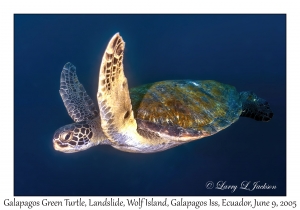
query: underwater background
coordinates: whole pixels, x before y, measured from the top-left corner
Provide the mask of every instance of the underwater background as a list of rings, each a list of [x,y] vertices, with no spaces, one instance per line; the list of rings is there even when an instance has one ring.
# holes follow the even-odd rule
[[[157,196],[238,195],[286,195],[286,15],[122,15],[31,15],[15,14],[14,19],[14,196],[38,195],[51,196],[57,195],[146,196]],[[269,123],[258,122],[249,118],[241,118],[226,129],[212,136],[157,153],[147,154],[124,153],[109,146],[96,146],[82,152],[66,154],[54,150],[52,140],[55,130],[64,125],[72,123],[58,92],[61,70],[66,62],[71,62],[76,66],[78,78],[96,104],[99,69],[103,53],[110,39],[118,31],[126,43],[124,58],[124,70],[130,87],[163,80],[186,79],[202,80],[211,79],[235,86],[238,91],[252,91],[269,102],[274,113],[273,119]],[[276,186],[276,189],[234,190],[207,189],[206,185],[210,180],[215,186],[219,183],[240,186],[243,181],[250,182],[249,189],[255,181],[260,185]]]

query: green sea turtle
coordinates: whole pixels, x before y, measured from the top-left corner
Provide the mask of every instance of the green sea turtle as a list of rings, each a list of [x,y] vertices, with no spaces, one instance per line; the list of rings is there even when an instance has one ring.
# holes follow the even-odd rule
[[[240,116],[253,118],[258,121],[269,121],[273,115],[268,103],[250,91],[238,93],[234,87],[211,80],[202,81],[198,80],[181,80],[163,81],[145,85],[128,90],[128,85],[123,69],[123,60],[125,43],[118,32],[111,39],[104,54],[100,68],[99,81],[97,97],[99,110],[78,80],[75,66],[70,63],[65,64],[61,73],[60,86],[60,95],[69,114],[75,123],[61,127],[54,134],[53,143],[56,150],[67,153],[78,152],[100,144],[106,144],[123,151],[141,153],[149,153],[161,151],[198,139],[212,135],[226,128],[236,121]]]

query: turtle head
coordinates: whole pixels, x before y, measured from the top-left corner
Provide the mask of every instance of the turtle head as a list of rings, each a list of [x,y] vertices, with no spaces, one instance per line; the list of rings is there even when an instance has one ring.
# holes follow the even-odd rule
[[[91,141],[91,140],[93,136],[93,132],[91,127],[87,122],[83,121],[82,122],[66,125],[62,127],[57,130],[56,131],[53,138],[53,145],[55,150],[67,153],[72,153],[77,152],[88,149],[96,144]]]

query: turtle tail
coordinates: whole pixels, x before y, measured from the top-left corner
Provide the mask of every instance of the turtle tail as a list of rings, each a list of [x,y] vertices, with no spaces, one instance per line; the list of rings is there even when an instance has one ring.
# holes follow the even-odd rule
[[[267,101],[263,99],[258,97],[257,95],[250,91],[240,92],[240,98],[242,102],[242,112],[240,116],[243,117],[248,117],[254,119],[258,121],[268,122],[273,117],[273,113]]]

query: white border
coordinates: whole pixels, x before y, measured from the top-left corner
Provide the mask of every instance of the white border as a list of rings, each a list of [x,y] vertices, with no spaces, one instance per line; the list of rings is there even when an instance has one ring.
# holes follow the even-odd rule
[[[13,199],[13,14],[18,13],[121,13],[195,13],[199,14],[208,13],[276,13],[287,14],[287,121],[287,197],[258,197],[259,200],[275,200],[279,202],[281,200],[298,200],[299,206],[299,193],[297,197],[300,186],[298,181],[299,173],[299,150],[298,127],[300,117],[297,110],[299,109],[299,60],[300,38],[299,28],[300,24],[299,9],[298,5],[296,1],[288,1],[288,3],[281,1],[261,0],[243,1],[237,0],[226,1],[222,0],[214,1],[164,1],[159,0],[143,1],[123,1],[119,0],[109,1],[83,1],[79,4],[74,1],[64,1],[60,0],[44,1],[33,0],[29,1],[14,1],[2,0],[0,3],[1,17],[0,21],[1,27],[1,37],[0,41],[1,51],[1,68],[0,73],[1,107],[0,111],[1,121],[1,156],[0,161],[1,165],[0,180],[0,200],[3,207],[3,202],[5,198]],[[242,197],[225,197],[226,199],[239,200]],[[31,200],[40,200],[44,197],[30,197]],[[208,197],[199,197],[193,199],[208,200]],[[28,200],[29,197],[18,197],[19,200]],[[221,200],[223,197],[213,197],[214,200]],[[255,197],[246,197],[247,201]],[[49,199],[55,200],[56,196]]]

